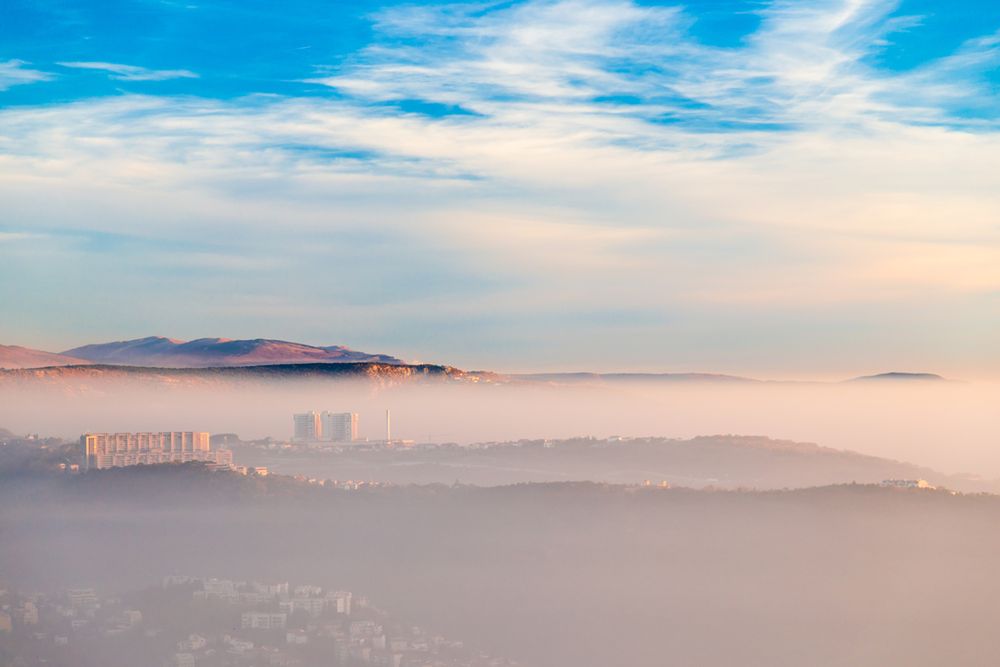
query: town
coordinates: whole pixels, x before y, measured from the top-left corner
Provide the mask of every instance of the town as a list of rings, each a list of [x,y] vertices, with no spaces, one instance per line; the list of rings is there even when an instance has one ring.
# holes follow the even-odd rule
[[[343,590],[327,589],[316,585],[179,576],[168,576],[157,586],[126,594],[103,596],[88,586],[48,594],[18,592],[0,584],[0,664],[11,667],[43,664],[64,667],[106,663],[174,667],[305,667],[339,665],[402,667],[510,667],[518,663],[470,649],[460,641],[451,640],[397,620],[362,597]]]

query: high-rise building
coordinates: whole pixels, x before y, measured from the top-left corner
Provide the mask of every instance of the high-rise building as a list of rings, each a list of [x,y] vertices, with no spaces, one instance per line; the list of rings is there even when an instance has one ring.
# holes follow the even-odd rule
[[[231,454],[228,450],[212,451],[209,432],[158,432],[154,433],[88,433],[81,436],[80,442],[84,469],[96,469],[134,465],[197,461],[216,463],[222,458],[231,462]]]
[[[345,413],[339,413],[323,412],[321,416],[321,439],[336,442],[352,442],[358,439],[358,414],[349,412]]]
[[[293,439],[299,441],[315,441],[320,439],[322,435],[322,425],[319,413],[313,411],[304,413],[293,415],[294,431]]]

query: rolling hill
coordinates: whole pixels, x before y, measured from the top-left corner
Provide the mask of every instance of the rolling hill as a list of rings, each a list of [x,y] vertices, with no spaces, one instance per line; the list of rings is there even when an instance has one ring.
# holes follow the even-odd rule
[[[35,475],[4,479],[0,486],[0,571],[24,588],[91,586],[125,595],[124,587],[158,586],[163,575],[190,574],[239,579],[302,580],[364,592],[401,616],[490,651],[512,656],[526,667],[660,667],[666,664],[789,667],[988,665],[1000,650],[995,624],[1000,497],[858,485],[772,492],[718,492],[617,486],[588,483],[528,484],[495,488],[443,485],[342,490],[278,477],[245,477],[182,465],[96,471],[86,475]]]
[[[74,365],[83,365],[91,362],[68,355],[52,353],[14,345],[0,345],[0,369],[17,369]]]
[[[383,384],[392,384],[405,381],[479,381],[489,375],[468,372],[447,366],[424,364],[413,365],[366,362],[352,362],[328,363],[298,363],[190,368],[131,366],[100,364],[67,367],[62,366],[0,370],[0,386],[41,389],[50,388],[66,389],[70,393],[139,386],[179,389],[213,386],[229,386],[292,380],[303,381],[346,380],[351,379],[368,380]]]
[[[386,364],[403,364],[400,359],[388,355],[360,352],[341,346],[314,346],[293,342],[269,339],[236,340],[221,338],[203,338],[190,341],[182,341],[159,336],[152,336],[138,339],[86,345],[68,350],[62,354],[95,363],[136,366],[185,368],[241,366],[280,364],[343,363],[368,362]]]
[[[946,381],[944,377],[933,373],[919,372],[902,372],[894,371],[854,378],[848,381],[855,382],[885,382],[889,381],[904,382],[933,382]]]

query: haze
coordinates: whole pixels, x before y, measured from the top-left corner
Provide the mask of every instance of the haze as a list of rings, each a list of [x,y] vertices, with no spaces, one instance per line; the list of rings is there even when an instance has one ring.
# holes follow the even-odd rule
[[[102,383],[78,389],[62,385],[25,388],[2,387],[5,427],[28,433],[44,423],[47,434],[73,438],[84,431],[167,430],[179,423],[218,433],[237,433],[244,439],[292,437],[292,414],[309,410],[352,411],[360,414],[360,436],[373,440],[385,438],[384,412],[392,409],[394,437],[424,442],[475,442],[582,436],[655,436],[688,437],[710,434],[755,434],[801,441],[919,463],[946,472],[964,472],[1000,478],[1000,454],[994,446],[1000,436],[1000,420],[995,419],[1000,389],[993,383],[894,381],[828,384],[773,384],[710,382],[624,382],[606,386],[418,384],[383,387],[377,383],[332,381],[320,383],[238,384],[230,388]]]
[[[4,0],[0,12],[0,667],[875,667],[997,664],[1000,537],[1000,2],[992,0],[558,0],[164,1]]]

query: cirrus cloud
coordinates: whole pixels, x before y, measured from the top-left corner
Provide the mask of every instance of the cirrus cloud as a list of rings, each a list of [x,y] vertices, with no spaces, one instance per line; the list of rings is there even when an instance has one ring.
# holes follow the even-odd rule
[[[103,62],[61,62],[56,63],[64,68],[94,70],[108,72],[112,79],[126,81],[160,81],[187,78],[198,78],[198,74],[185,69],[167,70],[157,70],[131,65]]]

